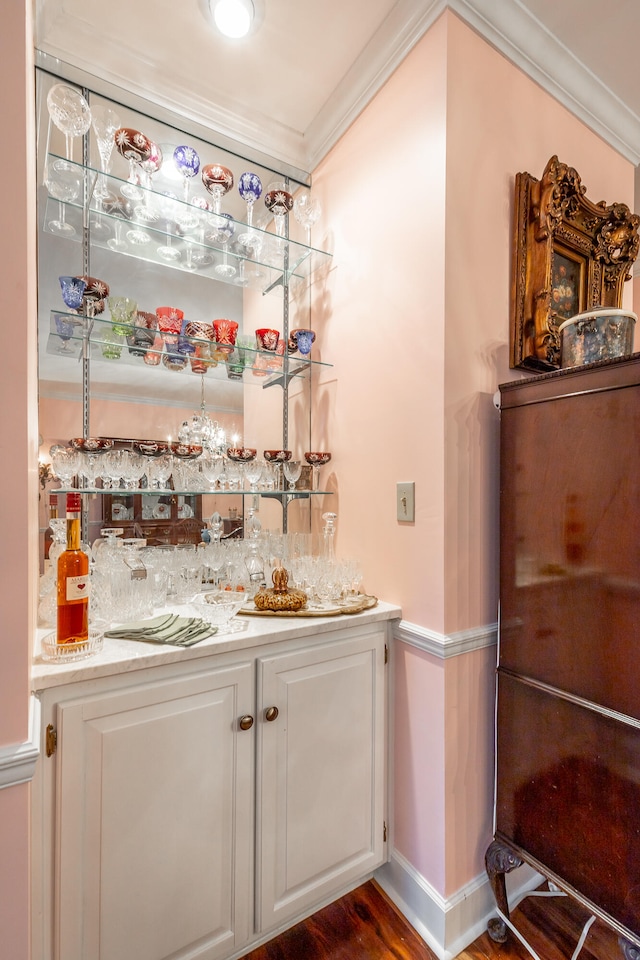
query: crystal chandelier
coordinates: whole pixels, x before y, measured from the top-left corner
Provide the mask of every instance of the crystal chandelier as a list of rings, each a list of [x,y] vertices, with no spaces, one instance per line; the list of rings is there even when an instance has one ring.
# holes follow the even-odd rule
[[[183,421],[178,432],[178,440],[182,443],[202,446],[204,452],[211,456],[221,456],[225,454],[227,446],[227,439],[225,430],[216,420],[212,420],[206,412],[204,385],[204,376],[201,376],[201,403],[199,411],[194,412],[190,420]]]

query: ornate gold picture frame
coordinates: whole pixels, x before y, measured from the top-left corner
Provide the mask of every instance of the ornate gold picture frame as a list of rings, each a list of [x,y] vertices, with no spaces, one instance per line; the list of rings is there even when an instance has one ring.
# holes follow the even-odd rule
[[[586,197],[586,190],[576,170],[552,155],[539,181],[528,173],[517,173],[515,184],[514,235],[510,337],[510,367],[542,371],[558,369],[560,364],[560,347],[558,327],[565,319],[595,307],[622,307],[623,283],[629,279],[640,244],[638,233],[640,217],[632,213],[625,203],[594,203]]]

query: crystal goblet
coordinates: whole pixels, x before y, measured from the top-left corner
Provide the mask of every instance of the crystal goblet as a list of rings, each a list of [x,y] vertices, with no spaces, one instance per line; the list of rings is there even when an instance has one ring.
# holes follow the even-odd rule
[[[62,294],[62,298],[65,304],[70,310],[81,311],[83,304],[83,299],[87,284],[85,279],[81,277],[69,276],[61,276],[59,278]]]
[[[55,323],[56,331],[62,343],[58,348],[58,352],[62,354],[69,354],[73,352],[69,346],[69,342],[73,335],[75,327],[75,323],[63,315],[55,315]]]
[[[117,150],[129,165],[129,181],[121,187],[121,193],[132,200],[140,197],[140,189],[138,183],[138,172],[140,163],[148,159],[151,154],[151,140],[141,132],[132,128],[121,127],[113,134]]]
[[[65,204],[78,199],[81,188],[81,176],[78,168],[62,159],[56,159],[47,164],[45,179],[45,184],[51,196],[58,201],[58,217],[47,222],[47,227],[51,232],[68,237],[72,237],[77,233],[73,225],[67,222]]]
[[[62,487],[69,487],[81,466],[81,454],[73,448],[61,445],[55,445],[50,448],[51,466]]]
[[[287,185],[284,181],[274,181],[268,185],[265,195],[265,205],[274,217],[276,233],[277,237],[284,237],[285,233],[286,219],[293,206],[294,202],[292,195],[289,191]]]
[[[150,141],[150,155],[139,163],[142,184],[144,191],[142,202],[136,205],[134,212],[138,220],[144,223],[155,223],[160,217],[160,210],[150,194],[153,184],[153,177],[161,169],[163,161],[162,149],[154,142]]]
[[[223,249],[223,261],[215,266],[214,271],[216,275],[229,279],[235,276],[237,268],[228,262],[228,245],[234,233],[235,227],[231,215],[224,213],[217,215],[217,232],[215,238],[217,243],[221,245]]]
[[[285,460],[283,463],[283,469],[284,475],[288,483],[290,492],[296,489],[296,482],[297,482],[301,475],[302,469],[302,465],[301,461]]]
[[[245,478],[249,484],[250,491],[254,492],[258,492],[259,488],[259,482],[262,477],[264,465],[263,461],[259,459],[255,459],[245,464]]]
[[[171,456],[164,454],[154,459],[149,465],[147,473],[149,484],[152,489],[166,489],[173,467],[173,461]]]
[[[214,213],[219,214],[222,197],[226,195],[232,188],[234,184],[234,180],[232,172],[227,168],[219,164],[207,164],[202,169],[201,177],[206,190],[210,193],[213,198],[214,204]]]
[[[179,228],[177,222],[178,216],[177,205],[177,197],[173,194],[168,192],[163,194],[161,210],[161,215],[165,222],[165,242],[155,250],[160,258],[170,263],[175,262],[181,259],[181,252],[177,247],[173,245],[173,237],[179,234]]]
[[[262,193],[262,182],[257,174],[250,172],[246,172],[240,175],[238,183],[238,190],[240,195],[245,202],[247,209],[246,222],[249,230],[239,236],[239,242],[246,246],[250,245],[252,223],[253,219],[253,211],[255,202],[259,199]]]
[[[176,168],[183,178],[183,200],[185,204],[190,204],[190,198],[189,194],[191,181],[200,171],[200,158],[197,152],[193,147],[186,145],[178,145],[173,152],[173,161]],[[198,218],[194,211],[187,208],[180,212],[178,221],[184,229],[190,229],[198,225]]]
[[[135,316],[137,309],[137,302],[131,298],[123,296],[109,296],[108,303],[112,320],[112,329],[115,334],[122,336],[126,336],[132,332],[131,329],[135,322]]]
[[[95,198],[101,200],[107,197],[109,192],[107,186],[106,177],[109,172],[112,153],[114,145],[114,135],[121,125],[119,116],[114,109],[106,104],[99,104],[94,105],[91,111],[92,117],[92,126],[95,137],[100,159],[101,175],[98,179],[94,192]]]
[[[294,199],[293,209],[295,220],[306,230],[306,244],[310,247],[311,239],[311,229],[320,218],[322,211],[321,204],[317,198],[313,198],[308,194],[302,194]]]
[[[107,241],[107,246],[115,252],[123,252],[128,249],[128,245],[124,237],[124,221],[130,220],[132,213],[131,203],[125,198],[110,192],[107,197],[102,200],[102,208],[106,214],[115,219],[115,236],[111,238]]]
[[[77,88],[63,83],[59,83],[52,86],[47,95],[47,105],[50,117],[57,128],[65,135],[66,155],[67,160],[72,160],[73,144],[73,139],[86,134],[91,125],[92,115],[87,101]]]

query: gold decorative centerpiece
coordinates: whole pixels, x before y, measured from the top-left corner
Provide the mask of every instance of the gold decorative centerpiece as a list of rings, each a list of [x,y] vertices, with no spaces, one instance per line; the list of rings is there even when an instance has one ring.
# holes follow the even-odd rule
[[[305,607],[307,600],[307,594],[300,590],[288,588],[288,571],[283,567],[277,567],[272,574],[273,588],[259,588],[254,597],[254,602],[257,609],[263,611],[298,611]]]

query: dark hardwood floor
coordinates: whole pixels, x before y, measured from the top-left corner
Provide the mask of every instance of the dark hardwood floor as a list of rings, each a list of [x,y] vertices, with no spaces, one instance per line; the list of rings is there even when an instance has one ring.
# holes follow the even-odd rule
[[[247,954],[241,960],[437,960],[436,956],[401,915],[374,881],[370,881],[269,942]],[[513,922],[542,960],[570,960],[589,915],[581,906],[566,897],[543,898],[527,896],[512,914]],[[507,944],[495,944],[485,933],[459,955],[457,960],[531,960],[531,954],[511,932]],[[579,960],[623,960],[616,934],[597,919],[588,932]]]

